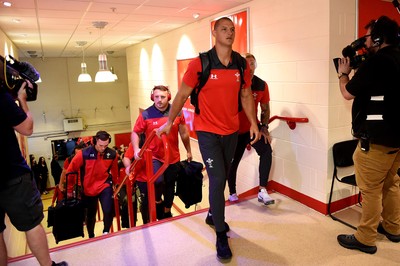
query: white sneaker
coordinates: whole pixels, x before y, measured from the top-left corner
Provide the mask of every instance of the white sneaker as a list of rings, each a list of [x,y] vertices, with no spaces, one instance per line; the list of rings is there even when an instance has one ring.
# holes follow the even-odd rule
[[[103,232],[102,235],[106,235],[110,233],[107,232]]]
[[[261,202],[262,202],[266,205],[274,204],[275,202],[275,200],[270,197],[267,192],[266,189],[261,189],[258,194],[258,201]]]
[[[229,201],[233,202],[238,200],[238,197],[236,193],[232,194],[231,194],[228,199],[229,199]]]

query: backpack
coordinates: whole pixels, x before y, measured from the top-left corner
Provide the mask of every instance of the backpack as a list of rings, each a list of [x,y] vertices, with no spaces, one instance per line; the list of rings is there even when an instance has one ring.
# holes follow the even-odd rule
[[[200,113],[198,102],[198,95],[208,80],[210,75],[211,67],[210,61],[211,59],[211,50],[207,51],[208,52],[199,53],[199,57],[201,61],[202,71],[197,73],[198,75],[198,83],[193,90],[190,97],[190,102],[195,108],[195,113],[198,114]],[[241,81],[240,87],[242,87],[244,83],[243,73],[246,66],[246,62],[244,58],[238,53],[232,50],[232,62],[237,65],[240,73]],[[238,96],[238,101],[239,105],[238,110],[241,111],[242,107],[241,108],[240,92]]]

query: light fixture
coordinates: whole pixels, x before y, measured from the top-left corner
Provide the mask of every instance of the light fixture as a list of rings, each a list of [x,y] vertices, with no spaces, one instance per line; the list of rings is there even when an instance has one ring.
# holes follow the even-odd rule
[[[88,43],[85,41],[77,41],[77,45],[82,48],[82,57],[83,57],[81,65],[81,73],[78,77],[78,82],[91,82],[92,80],[91,76],[87,72],[87,67],[84,58],[84,46]]]
[[[116,75],[114,71],[114,67],[111,66],[110,69],[111,72],[115,81],[118,80],[118,76]]]
[[[12,3],[8,1],[4,1],[3,4],[3,6],[7,7],[11,7],[12,5]]]
[[[193,13],[192,15],[194,19],[198,19],[200,16],[200,14],[198,13]]]
[[[107,57],[105,53],[103,52],[102,47],[102,37],[100,33],[100,45],[101,49],[100,53],[98,57],[99,65],[99,70],[96,74],[95,78],[95,82],[114,82],[115,80],[112,73],[109,70],[107,66]],[[94,23],[93,21],[93,26],[101,30],[108,24],[108,22],[102,21],[95,21]]]

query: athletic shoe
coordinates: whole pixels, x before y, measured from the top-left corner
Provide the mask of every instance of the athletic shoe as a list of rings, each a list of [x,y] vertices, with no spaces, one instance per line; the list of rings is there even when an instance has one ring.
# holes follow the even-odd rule
[[[207,224],[212,227],[214,227],[214,224],[213,220],[212,215],[209,211],[205,220],[206,224]],[[225,222],[225,232],[229,232],[230,230],[230,229],[229,225]]]
[[[238,201],[238,197],[236,193],[234,193],[230,195],[228,199],[229,199],[230,202],[233,202]]]
[[[106,235],[110,233],[107,232],[103,232],[102,235]]]
[[[376,253],[377,249],[377,247],[375,246],[371,246],[365,245],[360,242],[356,239],[354,235],[346,235],[342,234],[337,237],[337,239],[340,245],[346,248],[351,249],[356,249],[363,252],[367,253],[372,254]]]
[[[166,212],[165,214],[164,212],[164,217],[162,218],[166,219],[164,218],[169,218],[173,217],[171,212]]]
[[[394,235],[389,233],[383,228],[382,223],[379,223],[379,225],[377,229],[377,231],[381,234],[385,235],[390,241],[398,243],[399,241],[400,243],[400,235]]]
[[[217,255],[218,259],[222,260],[226,260],[231,258],[232,257],[232,253],[228,243],[228,238],[225,231],[222,233],[217,233],[216,247],[217,251]]]
[[[266,190],[266,189],[262,188],[264,189],[259,190],[258,196],[258,200],[259,202],[263,202],[264,205],[268,205],[276,203],[275,202],[275,200],[270,197]]]

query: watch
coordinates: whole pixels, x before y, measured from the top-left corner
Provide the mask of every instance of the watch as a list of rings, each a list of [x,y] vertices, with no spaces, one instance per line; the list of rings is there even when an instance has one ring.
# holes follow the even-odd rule
[[[349,74],[341,72],[339,72],[338,75],[339,80],[342,76],[348,76]]]

